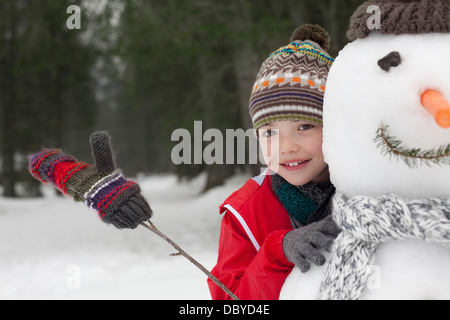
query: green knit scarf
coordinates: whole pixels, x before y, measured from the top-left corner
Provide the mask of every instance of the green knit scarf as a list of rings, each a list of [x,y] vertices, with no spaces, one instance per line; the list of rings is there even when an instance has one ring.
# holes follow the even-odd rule
[[[292,218],[303,225],[309,224],[311,215],[319,214],[322,218],[329,214],[329,201],[335,190],[334,186],[330,183],[322,184],[309,183],[302,186],[295,186],[289,183],[277,174],[271,175],[272,183],[272,188],[279,200]]]

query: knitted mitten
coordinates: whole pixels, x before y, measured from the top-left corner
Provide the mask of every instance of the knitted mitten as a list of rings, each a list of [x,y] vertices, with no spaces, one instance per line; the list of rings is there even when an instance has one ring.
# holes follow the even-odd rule
[[[283,250],[287,259],[300,269],[301,272],[306,273],[310,268],[311,262],[318,266],[325,264],[325,256],[319,251],[324,248],[326,252],[330,252],[334,240],[341,231],[330,215],[324,219],[299,228],[291,231],[286,234],[283,240]]]
[[[95,209],[103,222],[111,224],[120,229],[127,228],[135,229],[141,222],[148,220],[152,215],[152,210],[141,194],[139,185],[132,181],[126,179],[115,167],[108,134],[103,132],[96,132],[89,138],[96,166],[77,161],[74,157],[63,153],[60,149],[43,149],[39,152],[29,157],[29,170],[32,176],[44,183],[50,182],[61,191],[79,201],[85,202],[89,207]]]

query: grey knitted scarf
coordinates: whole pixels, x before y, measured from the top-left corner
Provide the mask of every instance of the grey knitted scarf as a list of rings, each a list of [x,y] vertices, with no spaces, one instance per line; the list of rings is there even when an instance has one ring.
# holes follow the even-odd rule
[[[379,244],[388,241],[395,241],[407,239],[421,239],[428,242],[438,243],[450,248],[450,199],[405,200],[395,195],[391,194],[375,198],[364,196],[359,196],[348,199],[338,192],[333,201],[334,208],[333,213],[333,218],[343,231],[335,240],[331,258],[328,264],[320,289],[320,299],[335,300],[358,300],[364,292],[370,273],[370,264]]]

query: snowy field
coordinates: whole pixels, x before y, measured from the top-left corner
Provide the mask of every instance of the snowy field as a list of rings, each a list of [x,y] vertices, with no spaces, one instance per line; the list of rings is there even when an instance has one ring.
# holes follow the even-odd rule
[[[170,257],[176,251],[162,239],[142,227],[132,230],[119,230],[103,223],[98,219],[95,211],[90,210],[81,203],[76,203],[67,197],[56,197],[51,186],[46,186],[44,190],[46,197],[38,199],[0,199],[0,300],[13,299],[132,299],[191,300],[210,299],[205,275],[183,257]],[[178,182],[174,175],[141,178],[137,179],[154,212],[153,221],[157,227],[207,268],[211,270],[216,261],[221,217],[218,212],[219,205],[234,191],[246,181],[246,177],[238,176],[232,178],[224,185],[201,195],[201,191],[205,182],[205,176],[200,176],[190,182]]]

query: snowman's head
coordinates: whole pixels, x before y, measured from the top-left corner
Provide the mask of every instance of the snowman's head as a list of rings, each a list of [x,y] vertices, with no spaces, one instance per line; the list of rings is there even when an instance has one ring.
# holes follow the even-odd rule
[[[450,58],[450,32],[431,33],[417,32],[413,34],[390,34],[386,32],[374,32],[359,38],[345,47],[339,54],[329,73],[324,105],[324,149],[325,161],[329,164],[332,181],[338,190],[348,196],[363,195],[375,196],[388,193],[394,193],[406,198],[450,197]],[[445,26],[450,27],[450,15],[446,15]],[[413,1],[390,1],[411,4]],[[442,0],[447,4],[445,8],[448,12],[448,0]],[[426,1],[414,1],[421,3]]]

